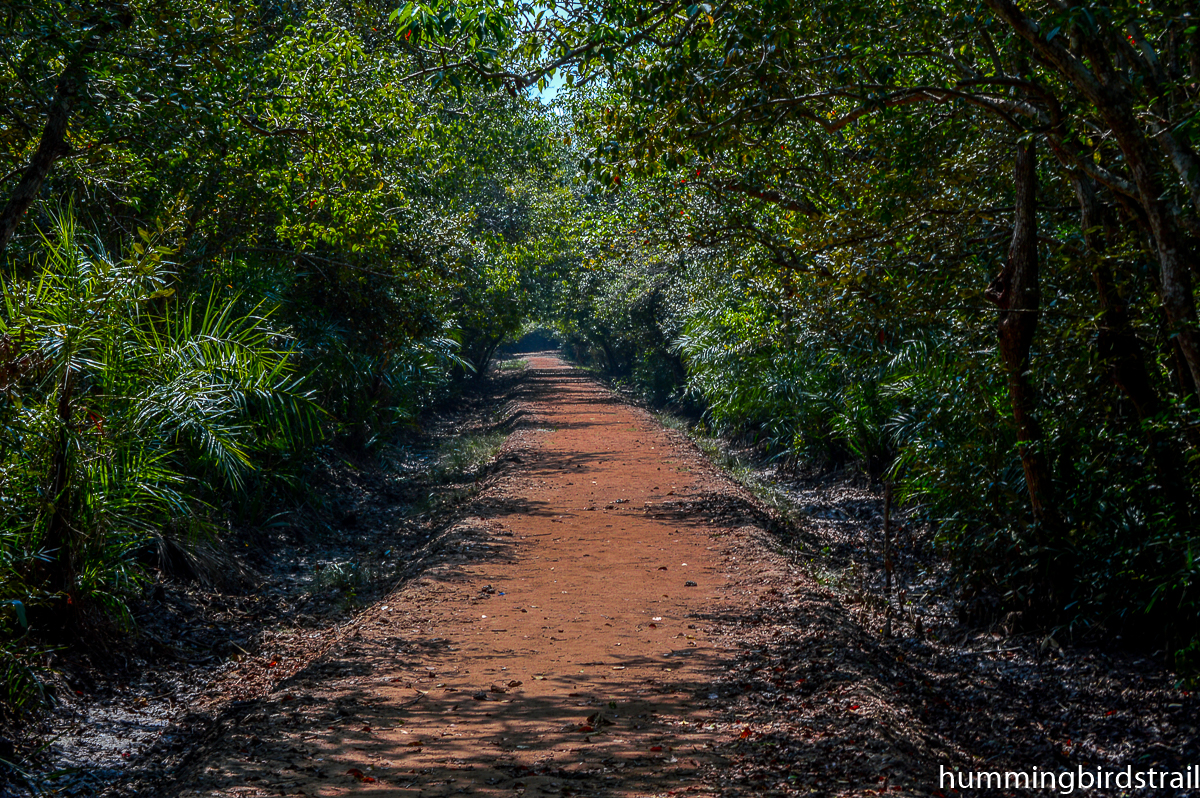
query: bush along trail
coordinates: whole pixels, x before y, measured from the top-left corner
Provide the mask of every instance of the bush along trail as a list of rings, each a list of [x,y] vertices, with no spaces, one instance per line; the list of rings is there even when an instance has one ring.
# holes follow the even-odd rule
[[[808,529],[791,528],[715,467],[691,442],[549,353],[534,353],[504,409],[503,426],[513,431],[486,480],[414,555],[396,587],[348,622],[312,633],[310,649],[249,690],[213,690],[207,717],[187,716],[101,792],[114,795],[195,796],[350,795],[440,796],[864,795],[940,795],[939,769],[968,771],[1138,764],[1176,770],[1196,757],[1195,701],[1148,661],[1084,652],[1041,651],[1036,643],[982,634],[940,643],[933,632],[899,618],[887,639],[878,607],[801,556],[798,541],[829,533],[816,518],[838,516],[839,495],[861,503],[863,492],[835,485],[819,490],[828,512],[811,505]]]

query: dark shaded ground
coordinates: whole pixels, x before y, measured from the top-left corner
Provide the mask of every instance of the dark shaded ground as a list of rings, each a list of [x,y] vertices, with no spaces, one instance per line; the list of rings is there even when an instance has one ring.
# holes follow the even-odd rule
[[[727,717],[740,719],[751,732],[726,750],[735,763],[719,782],[731,794],[870,794],[872,790],[937,795],[939,767],[973,771],[1094,768],[1180,771],[1200,763],[1197,696],[1176,687],[1174,677],[1146,655],[1119,647],[1063,646],[1051,637],[1009,634],[1001,622],[985,627],[965,626],[940,584],[940,563],[930,555],[925,532],[900,514],[893,521],[898,530],[892,638],[885,637],[881,497],[843,475],[813,473],[790,479],[767,464],[737,471],[752,482],[770,481],[773,502],[788,514],[751,500],[772,522],[748,510],[745,495],[714,501],[705,509],[718,519],[757,518],[751,548],[770,553],[762,577],[773,586],[768,602],[749,615],[720,620],[743,654],[722,684],[722,692],[738,698]],[[1165,789],[1155,795],[1200,795],[1200,791]],[[972,794],[1025,795],[1029,791],[976,791]],[[1086,794],[1123,794],[1114,788]]]

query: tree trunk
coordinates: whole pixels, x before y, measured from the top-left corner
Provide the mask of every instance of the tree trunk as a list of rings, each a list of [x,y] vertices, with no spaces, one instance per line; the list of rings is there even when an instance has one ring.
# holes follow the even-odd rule
[[[1094,185],[1086,175],[1075,172],[1071,178],[1080,207],[1082,232],[1092,263],[1093,280],[1097,288],[1100,310],[1097,342],[1100,358],[1113,382],[1132,404],[1145,435],[1156,478],[1172,507],[1179,522],[1190,525],[1189,490],[1181,478],[1186,472],[1182,456],[1175,441],[1171,440],[1158,426],[1145,424],[1164,410],[1164,404],[1151,382],[1141,342],[1131,328],[1125,306],[1113,288],[1111,273],[1103,257],[1108,246],[1101,231],[1112,227],[1097,198]]]
[[[1146,367],[1141,343],[1130,327],[1125,306],[1112,287],[1111,271],[1103,258],[1108,246],[1101,231],[1111,227],[1096,196],[1094,185],[1088,177],[1078,172],[1073,172],[1072,182],[1079,205],[1082,232],[1092,263],[1093,281],[1097,289],[1100,308],[1098,346],[1101,361],[1108,367],[1111,379],[1130,401],[1141,421],[1154,416],[1161,410],[1162,403],[1152,384]]]
[[[999,276],[988,287],[985,295],[1001,309],[998,330],[1000,352],[1007,376],[1007,382],[1014,421],[1018,435],[1018,450],[1024,472],[1039,545],[1044,542],[1045,527],[1054,516],[1050,471],[1043,450],[1042,432],[1034,412],[1037,399],[1029,378],[1030,352],[1040,313],[1039,268],[1037,246],[1036,193],[1037,185],[1035,143],[1031,140],[1017,142],[1014,173],[1016,197],[1012,240],[1006,265]]]
[[[8,202],[0,212],[0,255],[4,252],[26,211],[36,201],[46,177],[57,160],[70,152],[67,136],[68,126],[72,112],[85,87],[86,74],[78,60],[72,60],[60,76],[38,147],[22,175]]]
[[[1160,281],[1160,298],[1174,337],[1185,361],[1188,393],[1195,393],[1200,385],[1200,332],[1197,328],[1197,316],[1186,247],[1177,223],[1164,198],[1165,188],[1153,169],[1153,159],[1144,137],[1136,127],[1131,113],[1123,114],[1117,109],[1104,114],[1125,157],[1135,182],[1155,244],[1159,263]]]
[[[69,364],[64,371],[57,410],[59,430],[57,446],[53,461],[49,496],[52,503],[52,509],[46,534],[43,540],[43,549],[53,556],[46,569],[47,587],[53,592],[63,592],[70,596],[75,580],[75,544],[70,503],[70,424],[73,411],[72,397],[74,380]]]

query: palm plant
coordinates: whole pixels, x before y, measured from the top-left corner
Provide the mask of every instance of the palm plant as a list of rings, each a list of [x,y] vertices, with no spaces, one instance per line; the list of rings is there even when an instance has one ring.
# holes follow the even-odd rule
[[[143,577],[131,554],[165,524],[203,512],[206,485],[223,484],[236,489],[255,464],[255,452],[282,439],[290,443],[318,433],[315,407],[292,370],[289,338],[271,327],[262,307],[240,314],[231,299],[180,300],[167,265],[174,226],[142,231],[123,258],[112,258],[97,244],[87,246],[69,210],[57,216],[51,233],[42,237],[44,259],[34,280],[6,284],[0,334],[7,343],[0,431],[0,533],[3,537],[3,596],[77,618],[81,609],[98,604],[123,616],[127,591]]]

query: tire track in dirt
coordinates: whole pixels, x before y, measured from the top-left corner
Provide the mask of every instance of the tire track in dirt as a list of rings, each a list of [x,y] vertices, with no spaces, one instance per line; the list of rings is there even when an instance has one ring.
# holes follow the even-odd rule
[[[757,603],[757,590],[735,584],[724,531],[704,517],[702,500],[722,478],[681,434],[662,429],[648,413],[624,404],[589,378],[547,354],[533,355],[509,422],[516,428],[502,458],[506,465],[471,503],[465,516],[443,538],[443,550],[424,574],[364,613],[347,639],[245,711],[219,740],[176,781],[178,795],[529,795],[636,796],[679,790],[705,794],[704,775],[722,766],[713,711],[720,704],[713,687],[732,661],[711,620]]]

